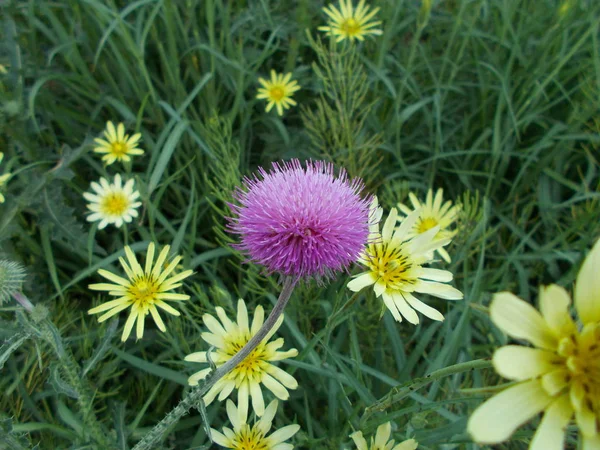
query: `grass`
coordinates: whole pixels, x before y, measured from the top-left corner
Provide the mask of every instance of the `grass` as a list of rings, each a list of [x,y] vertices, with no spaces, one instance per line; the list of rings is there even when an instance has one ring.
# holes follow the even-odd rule
[[[0,379],[1,433],[9,448],[93,448],[79,400],[73,397],[73,383],[85,385],[93,399],[93,413],[124,449],[132,446],[174,407],[188,389],[185,379],[195,370],[183,357],[201,348],[202,315],[220,305],[231,312],[238,295],[252,304],[273,305],[280,289],[276,277],[264,277],[258,268],[242,262],[224,228],[232,188],[258,167],[283,158],[328,159],[363,177],[388,211],[412,191],[423,197],[428,187],[444,187],[445,197],[467,205],[458,236],[448,249],[454,261],[448,266],[466,300],[452,303],[429,299],[447,317],[443,324],[424,319],[420,325],[397,324],[372,293],[350,293],[345,274],[325,286],[305,285],[295,291],[279,335],[301,354],[282,365],[301,385],[277,413],[276,425],[301,424],[294,441],[297,448],[336,449],[352,447],[348,435],[358,428],[368,437],[382,423],[393,420],[396,440],[415,436],[423,449],[476,449],[465,430],[468,414],[491,392],[486,387],[502,383],[487,363],[419,385],[422,376],[489,356],[508,339],[492,325],[486,311],[492,294],[506,289],[534,303],[539,285],[554,282],[571,288],[583,256],[600,234],[599,119],[600,65],[598,33],[600,5],[591,1],[518,1],[484,0],[434,2],[429,15],[416,2],[378,0],[384,35],[354,46],[333,45],[315,30],[326,20],[319,1],[140,0],[133,2],[56,0],[4,2],[1,62],[8,72],[0,77],[0,149],[6,153],[1,169],[15,173],[3,191],[8,199],[0,208],[0,256],[23,263],[29,274],[23,290],[33,303],[46,306],[64,345],[63,357],[86,370],[74,382],[57,369],[57,350],[35,336],[46,319],[28,320],[14,303],[2,304],[0,336],[12,345]],[[99,267],[115,271],[124,243],[140,252],[151,241],[172,245],[196,273],[185,286],[193,300],[181,304],[182,318],[168,320],[166,335],[152,327],[141,341],[118,342],[122,321],[100,324],[85,312],[103,298],[87,289]],[[100,231],[85,221],[83,191],[107,171],[91,148],[107,120],[123,121],[129,131],[139,130],[146,154],[124,168],[142,192],[142,218],[126,228]],[[258,78],[272,70],[292,72],[302,88],[295,97],[299,104],[280,118],[255,99]],[[209,448],[200,415],[194,411],[177,424],[163,443],[165,448]],[[537,423],[522,427],[503,448],[526,449]],[[213,403],[206,413],[216,429],[226,420],[224,409]],[[571,433],[568,445],[577,446],[577,433]]]

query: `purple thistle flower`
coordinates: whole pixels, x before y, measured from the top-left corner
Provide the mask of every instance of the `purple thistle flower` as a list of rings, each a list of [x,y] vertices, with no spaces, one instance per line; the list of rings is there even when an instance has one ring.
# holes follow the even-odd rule
[[[244,189],[237,188],[234,197],[241,205],[229,205],[238,217],[230,218],[228,228],[234,233],[241,235],[241,242],[234,247],[247,253],[249,259],[265,266],[268,271],[299,278],[318,278],[329,277],[356,261],[367,243],[369,232],[369,208],[372,197],[360,198],[364,185],[360,179],[349,180],[346,172],[342,169],[336,178],[333,164],[322,161],[307,161],[304,166],[298,159],[287,162],[274,163],[270,173],[259,167],[258,175],[244,179]]]

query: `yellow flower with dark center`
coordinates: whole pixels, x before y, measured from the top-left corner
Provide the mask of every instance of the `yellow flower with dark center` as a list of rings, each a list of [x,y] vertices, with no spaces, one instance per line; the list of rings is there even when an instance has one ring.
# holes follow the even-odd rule
[[[434,198],[432,189],[428,189],[425,203],[422,204],[413,193],[409,193],[409,198],[412,204],[413,209],[399,202],[398,206],[399,210],[408,216],[415,210],[420,210],[419,216],[413,227],[407,235],[412,237],[425,232],[437,226],[440,228],[434,239],[436,241],[448,241],[456,235],[456,230],[449,229],[456,220],[459,210],[459,206],[453,206],[450,200],[442,204],[443,200],[443,189],[438,189]],[[450,256],[442,246],[435,250],[447,263],[451,262]]]
[[[495,351],[492,363],[499,374],[518,383],[491,398],[479,407],[470,418],[467,430],[478,443],[494,444],[507,440],[518,427],[544,410],[544,416],[529,446],[529,450],[559,450],[563,448],[566,428],[573,417],[583,436],[583,450],[600,449],[600,277],[600,241],[598,241],[584,261],[576,280],[574,296],[576,309],[581,325],[573,321],[569,313],[570,297],[565,289],[556,285],[541,288],[539,300],[541,313],[528,303],[507,292],[502,292],[495,295],[490,306],[491,319],[500,329],[513,338],[526,340],[536,348],[514,345],[507,345]]]
[[[356,446],[357,450],[415,450],[418,445],[414,439],[410,439],[397,444],[394,447],[394,440],[389,440],[391,433],[391,423],[387,421],[387,423],[380,425],[377,429],[375,438],[371,437],[370,447],[360,430],[350,435]]]
[[[92,182],[91,187],[94,193],[83,193],[84,198],[90,202],[87,206],[92,213],[87,219],[89,222],[100,221],[98,228],[103,229],[109,224],[113,224],[117,227],[121,227],[123,223],[130,223],[133,219],[138,216],[137,208],[142,204],[137,200],[140,195],[138,191],[134,190],[134,179],[130,180],[123,185],[121,177],[118,173],[111,184],[104,178],[100,178],[100,183]]]
[[[127,261],[120,256],[119,260],[128,278],[121,277],[103,269],[98,270],[98,274],[116,284],[102,283],[88,285],[91,290],[108,291],[109,295],[118,297],[117,299],[107,302],[89,310],[87,314],[95,314],[108,311],[97,319],[102,322],[127,308],[131,307],[131,311],[124,328],[122,335],[122,342],[128,338],[137,319],[136,335],[138,340],[143,337],[145,316],[151,314],[153,319],[160,331],[165,332],[166,328],[157,307],[175,316],[180,316],[179,312],[165,302],[189,300],[189,295],[170,292],[182,286],[181,281],[193,274],[193,270],[187,270],[175,275],[171,275],[183,257],[174,257],[165,269],[163,265],[167,258],[171,246],[165,246],[154,263],[155,243],[150,243],[148,247],[144,269],[138,262],[129,245],[124,247]]]
[[[236,450],[292,450],[294,445],[283,443],[297,433],[301,427],[297,424],[289,425],[279,429],[267,436],[272,426],[272,422],[277,410],[278,404],[277,400],[273,400],[267,407],[261,418],[251,427],[247,422],[247,418],[248,410],[241,407],[238,409],[231,400],[228,400],[226,406],[228,416],[234,430],[227,427],[223,427],[223,433],[211,428],[211,434],[214,442],[223,447]]]
[[[375,198],[371,208],[371,216],[375,218],[370,227],[369,244],[358,262],[368,269],[347,284],[350,290],[357,292],[368,286],[373,286],[376,297],[382,297],[385,304],[397,321],[401,322],[403,317],[413,324],[420,323],[416,310],[434,320],[443,320],[443,314],[416,298],[412,293],[424,293],[448,300],[462,299],[464,294],[446,283],[453,279],[452,273],[444,270],[422,267],[432,259],[433,251],[448,243],[448,240],[436,240],[435,237],[439,230],[439,225],[416,236],[410,233],[419,217],[420,210],[415,211],[403,220],[400,226],[394,231],[398,216],[396,208],[392,209],[380,233],[378,221],[382,213]]]
[[[218,400],[222,401],[229,396],[234,389],[238,389],[238,407],[247,409],[250,395],[254,412],[261,417],[265,411],[264,400],[261,388],[261,383],[281,400],[287,400],[289,396],[287,389],[296,389],[298,385],[294,377],[270,363],[296,356],[298,350],[278,351],[284,344],[283,338],[268,342],[283,323],[282,315],[262,342],[237,366],[210,389],[204,398],[205,404],[209,404],[218,396]],[[220,321],[206,313],[202,318],[209,331],[201,334],[202,339],[217,349],[209,355],[218,368],[234,356],[258,331],[264,322],[264,310],[260,305],[256,308],[252,324],[249,324],[248,313],[244,300],[239,299],[237,307],[237,322],[230,321],[222,307],[215,308]],[[206,368],[189,377],[188,382],[192,387],[209,375],[211,368]],[[187,361],[208,363],[207,351],[191,353],[184,359]]]
[[[123,123],[119,123],[116,128],[112,122],[108,120],[104,133],[105,139],[96,138],[94,140],[98,146],[94,148],[94,152],[103,154],[102,159],[108,166],[116,161],[122,161],[126,162],[130,161],[132,155],[141,155],[145,152],[137,147],[139,141],[141,137],[141,133],[137,133],[129,137],[125,132],[125,128]]]
[[[374,27],[381,26],[381,21],[371,21],[380,9],[375,7],[371,12],[365,0],[361,0],[356,8],[353,7],[352,0],[340,0],[339,5],[339,9],[331,4],[322,9],[328,15],[329,19],[328,25],[319,27],[319,31],[323,31],[335,37],[337,42],[347,39],[352,42],[356,39],[362,42],[367,35],[382,35],[382,30]]]
[[[10,172],[0,176],[0,187],[1,187],[6,184],[6,183],[11,176]],[[3,194],[1,192],[0,195],[0,203],[4,203],[5,202],[5,198]],[[2,161],[4,156],[3,152],[0,152],[0,164]]]
[[[282,74],[277,74],[273,69],[271,72],[271,79],[269,80],[262,78],[258,80],[262,87],[258,89],[257,99],[266,99],[267,101],[266,112],[268,112],[275,106],[279,115],[283,115],[283,111],[297,104],[297,103],[290,97],[301,88],[295,80],[291,81],[292,73]]]

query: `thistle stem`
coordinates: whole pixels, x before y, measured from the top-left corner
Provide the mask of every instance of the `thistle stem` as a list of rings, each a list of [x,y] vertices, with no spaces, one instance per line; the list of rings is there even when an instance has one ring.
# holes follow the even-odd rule
[[[179,403],[175,408],[171,411],[142,438],[132,450],[147,450],[156,448],[156,443],[162,439],[168,430],[180,420],[190,409],[198,404],[210,389],[248,356],[263,340],[271,330],[283,312],[290,298],[296,283],[296,279],[291,277],[285,277],[283,287],[276,304],[264,323],[258,331],[246,344],[243,348],[230,359],[211,373],[205,380],[201,386],[194,387],[190,391]]]

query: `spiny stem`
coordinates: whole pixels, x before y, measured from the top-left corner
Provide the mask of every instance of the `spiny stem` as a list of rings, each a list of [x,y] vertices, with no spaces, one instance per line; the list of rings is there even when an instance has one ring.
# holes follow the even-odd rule
[[[171,411],[147,434],[138,443],[132,450],[147,450],[156,448],[155,444],[161,440],[169,429],[179,421],[190,409],[198,404],[210,389],[248,356],[263,340],[271,330],[283,312],[290,298],[296,283],[296,279],[290,277],[286,277],[280,294],[278,300],[273,309],[262,326],[254,336],[249,340],[243,348],[230,359],[210,374],[202,385],[192,388],[188,394],[183,398],[175,408]]]
[[[414,379],[402,385],[391,389],[390,392],[370,406],[366,408],[364,413],[360,420],[361,425],[364,425],[368,418],[375,413],[383,411],[406,397],[415,391],[427,385],[444,377],[473,370],[488,368],[492,366],[492,362],[488,359],[479,359],[457,364],[437,370],[423,377]]]

